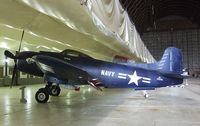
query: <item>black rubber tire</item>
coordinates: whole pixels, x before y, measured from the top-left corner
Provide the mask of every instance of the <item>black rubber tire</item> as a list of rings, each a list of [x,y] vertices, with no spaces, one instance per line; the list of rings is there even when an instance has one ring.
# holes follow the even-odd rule
[[[61,91],[60,87],[55,85],[52,85],[50,89],[50,95],[55,96],[59,96],[59,95]]]
[[[35,98],[38,103],[46,103],[47,102],[49,98],[49,94],[47,90],[48,89],[42,88],[38,90],[35,95]]]

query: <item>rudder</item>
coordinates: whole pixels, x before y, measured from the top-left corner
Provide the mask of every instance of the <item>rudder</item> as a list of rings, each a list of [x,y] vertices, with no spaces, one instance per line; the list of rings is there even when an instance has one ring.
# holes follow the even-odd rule
[[[158,70],[166,73],[178,74],[182,74],[183,70],[182,72],[183,68],[183,64],[182,51],[179,49],[174,47],[170,47],[166,49],[164,53],[162,58],[161,59],[158,63]]]

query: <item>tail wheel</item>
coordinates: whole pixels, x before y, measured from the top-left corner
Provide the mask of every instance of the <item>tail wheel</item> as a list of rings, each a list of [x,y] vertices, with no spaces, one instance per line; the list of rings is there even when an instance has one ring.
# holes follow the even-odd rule
[[[148,93],[147,95],[146,93],[144,96],[145,99],[149,97]]]
[[[49,98],[49,94],[47,90],[44,88],[42,88],[38,90],[35,95],[35,98],[38,103],[46,103],[47,102]]]
[[[52,86],[51,86],[50,90],[50,94],[53,96],[59,96],[61,90],[59,86],[54,85]]]
[[[143,93],[145,99],[149,97],[149,96],[146,90],[144,90]]]

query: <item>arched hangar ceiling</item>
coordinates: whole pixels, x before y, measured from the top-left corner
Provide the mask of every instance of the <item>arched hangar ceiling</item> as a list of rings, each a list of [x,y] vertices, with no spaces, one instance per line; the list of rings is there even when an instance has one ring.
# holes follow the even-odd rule
[[[143,33],[150,30],[151,29],[158,29],[157,23],[165,17],[174,16],[184,19],[182,22],[187,20],[191,22],[191,24],[195,24],[195,27],[199,27],[200,23],[200,1],[198,0],[120,0],[120,1],[123,6],[127,11],[129,15],[129,16],[132,20],[135,23],[136,27],[140,33]],[[184,27],[186,26],[181,26]]]
[[[89,55],[99,59],[109,60],[116,54],[132,58],[136,57],[131,53],[127,47],[123,46],[114,38],[105,35],[100,31],[96,27],[87,13],[83,5],[81,5],[79,0],[58,0],[60,1],[51,0],[0,0],[0,43],[1,53],[3,53],[3,49],[18,50],[20,40],[23,29],[25,30],[25,33],[22,45],[22,50],[33,50],[38,51],[42,50],[53,51],[59,51],[63,50],[67,48],[78,50]]]

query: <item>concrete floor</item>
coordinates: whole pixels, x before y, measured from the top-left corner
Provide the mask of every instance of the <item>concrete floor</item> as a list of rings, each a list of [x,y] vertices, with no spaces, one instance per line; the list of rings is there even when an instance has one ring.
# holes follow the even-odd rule
[[[191,79],[188,81],[189,85],[184,88],[164,88],[149,92],[151,98],[144,99],[141,92],[137,92],[130,89],[105,89],[102,93],[86,86],[82,88],[80,92],[76,92],[72,90],[62,89],[62,94],[58,97],[51,97],[47,104],[38,104],[34,98],[35,92],[44,85],[34,85],[26,87],[26,93],[27,103],[20,103],[20,96],[19,87],[15,87],[11,89],[8,87],[4,87],[0,88],[0,126],[65,126],[69,125],[74,126],[146,126],[200,126],[200,79]]]

